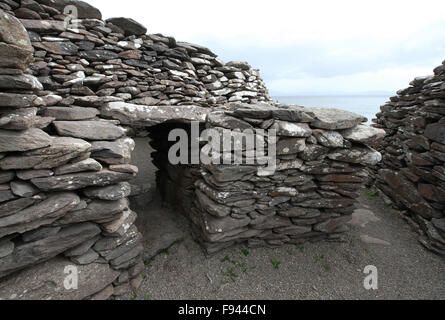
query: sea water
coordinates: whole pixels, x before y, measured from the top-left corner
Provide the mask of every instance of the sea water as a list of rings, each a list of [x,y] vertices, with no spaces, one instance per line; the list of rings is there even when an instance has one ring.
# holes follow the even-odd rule
[[[284,104],[294,104],[306,107],[330,107],[350,111],[364,116],[368,118],[368,123],[371,123],[371,121],[380,110],[380,106],[384,105],[388,101],[390,97],[385,95],[373,95],[339,96],[341,95],[333,96],[323,96],[284,96],[272,97],[273,100]]]

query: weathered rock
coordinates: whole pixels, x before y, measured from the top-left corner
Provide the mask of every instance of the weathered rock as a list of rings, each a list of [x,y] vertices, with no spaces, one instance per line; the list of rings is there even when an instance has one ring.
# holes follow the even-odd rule
[[[445,124],[437,123],[433,124],[431,124],[426,127],[424,135],[428,138],[439,143],[444,144],[445,144]]]
[[[17,68],[24,70],[26,69],[28,65],[32,60],[33,47],[32,46],[27,32],[18,19],[0,9],[0,43],[0,67]]]
[[[401,174],[385,169],[379,170],[379,176],[385,181],[387,185],[391,186],[392,196],[396,198],[397,201],[403,203],[404,205],[415,213],[426,219],[437,218],[441,219],[442,215],[438,211],[434,209],[420,196],[416,187],[407,179]]]
[[[119,276],[120,272],[112,269],[106,264],[95,263],[82,266],[77,266],[79,273],[78,286],[78,290],[66,290],[64,286],[64,281],[67,275],[65,269],[67,265],[72,265],[72,262],[64,258],[58,257],[47,262],[40,264],[33,268],[20,272],[18,276],[7,280],[0,284],[0,298],[7,300],[82,300],[102,290],[110,284]]]
[[[245,176],[256,172],[258,168],[251,166],[240,166],[218,165],[208,165],[204,167],[210,171],[217,181],[222,182],[226,182],[239,180]]]
[[[111,221],[115,220],[118,215],[124,211],[128,210],[128,199],[121,199],[116,201],[111,201],[95,200],[88,204],[87,208],[81,210],[73,211],[69,212],[66,216],[56,222],[55,225],[66,225],[74,223],[84,222],[89,221]]]
[[[208,197],[203,193],[198,190],[196,190],[197,199],[204,210],[205,210],[210,214],[214,216],[219,218],[228,216],[231,212],[231,208],[223,205],[220,205],[215,202]]]
[[[19,18],[30,19],[41,19],[40,15],[36,12],[30,9],[22,7],[14,11],[15,16]]]
[[[44,110],[42,114],[47,117],[51,117],[57,120],[70,120],[68,121],[77,120],[87,120],[95,118],[100,112],[96,108],[78,107],[49,107]]]
[[[49,169],[63,165],[75,158],[88,151],[92,146],[84,140],[66,137],[55,137],[50,140],[50,146],[36,150],[28,151],[18,156],[10,156],[0,160],[0,166],[3,170],[16,169]],[[44,131],[36,131],[39,134]]]
[[[272,110],[272,117],[279,120],[294,122],[298,122],[307,123],[313,121],[313,114],[307,109],[302,107],[294,106],[290,106],[280,105],[279,108]]]
[[[104,223],[101,226],[105,234],[109,234],[110,235],[114,234],[118,232],[122,229],[124,233],[135,221],[137,217],[137,216],[135,212],[131,210],[125,210],[124,212],[120,213],[117,219],[113,221]]]
[[[317,209],[323,208],[336,209],[348,207],[353,205],[356,201],[349,199],[344,198],[346,199],[326,199],[308,200],[297,204],[300,205],[298,206],[309,208],[319,208]]]
[[[317,139],[320,144],[326,147],[333,148],[343,148],[344,146],[344,140],[342,135],[338,132],[334,131],[330,131],[314,130],[313,133],[314,135]]]
[[[82,58],[89,60],[87,61],[99,62],[103,62],[108,60],[117,59],[118,55],[115,53],[111,51],[103,50],[89,50],[87,51],[83,51],[79,52],[79,56]]]
[[[5,129],[12,130],[16,130],[20,131],[29,129],[34,126],[39,122],[37,114],[37,108],[24,108],[20,109],[12,109],[11,111],[0,114],[0,128]]]
[[[113,142],[103,141],[96,141],[92,142],[92,157],[98,160],[111,164],[124,164],[129,162],[131,158],[131,152],[134,150],[135,146],[134,140],[130,138],[123,138]]]
[[[102,187],[89,188],[83,191],[86,196],[93,199],[110,200],[118,200],[130,196],[131,192],[131,187],[129,183],[125,182],[112,186]]]
[[[19,199],[3,203],[0,204],[0,217],[9,216],[7,215],[12,215],[32,205],[37,202],[37,200],[32,198],[21,198]]]
[[[84,1],[76,0],[64,0],[62,6],[58,5],[56,7],[58,10],[63,11],[63,9],[67,6],[71,5],[76,7],[77,9],[77,17],[80,19],[95,19],[100,20],[102,19],[102,15],[99,9],[96,8],[90,4]],[[49,0],[45,0],[43,1],[47,1]]]
[[[253,127],[248,123],[239,119],[227,115],[222,111],[220,112],[212,112],[208,114],[207,121],[211,125],[228,129],[241,129],[239,130],[253,129]]]
[[[99,254],[93,250],[90,249],[89,251],[82,255],[74,257],[71,258],[72,261],[78,265],[87,265],[92,263],[98,259],[99,258]]]
[[[353,128],[363,122],[368,120],[364,117],[359,115],[348,111],[340,110],[332,108],[308,108],[308,110],[314,114],[315,120],[311,122],[311,126],[322,129],[329,130],[336,130]]]
[[[338,231],[340,227],[341,228],[344,227],[346,223],[347,223],[351,220],[351,216],[343,216],[343,217],[332,219],[330,219],[326,221],[316,225],[314,228],[315,231],[317,231],[325,233],[332,233]]]
[[[128,164],[123,164],[119,165],[111,165],[109,166],[109,170],[117,172],[133,174],[138,174],[139,170],[136,166]]]
[[[15,173],[12,171],[0,171],[0,184],[4,184],[9,182],[15,177]]]
[[[42,84],[38,80],[38,79],[31,75],[23,74],[25,75],[0,75],[0,89],[13,90],[31,90],[35,91],[39,90],[43,90]]]
[[[91,140],[113,140],[121,138],[125,134],[125,130],[121,127],[117,126],[111,122],[99,121],[55,121],[54,125],[59,135],[64,136],[73,137]]]
[[[129,174],[110,171],[107,170],[103,170],[99,172],[91,172],[71,174],[51,177],[31,179],[32,183],[37,186],[40,190],[45,191],[70,190],[76,190],[91,186],[105,186],[125,181],[128,181],[132,179],[133,175]]]
[[[10,184],[12,192],[12,193],[19,197],[28,198],[33,196],[39,193],[39,190],[34,187],[33,185],[26,182],[18,181],[14,181]]]
[[[277,155],[291,155],[296,154],[305,150],[306,146],[305,139],[283,139],[279,140],[276,147],[277,153]]]
[[[310,219],[317,218],[321,215],[321,211],[318,209],[307,208],[297,207],[292,207],[294,208],[278,212],[280,216],[291,218],[297,218]]]
[[[142,245],[139,245],[119,257],[110,261],[110,265],[114,268],[119,270],[126,269],[133,266],[134,265],[140,260],[140,256],[142,252],[143,248]]]
[[[75,173],[89,171],[100,171],[102,170],[102,166],[100,163],[93,159],[90,158],[85,160],[78,162],[70,164],[64,165],[55,169],[54,171],[55,175],[62,175],[71,173]]]
[[[292,221],[288,218],[277,216],[270,216],[272,217],[267,217],[264,221],[258,224],[254,224],[252,228],[262,230],[267,230],[279,228],[292,226]]]
[[[122,124],[148,126],[151,126],[169,121],[186,122],[196,121],[200,122],[204,122],[209,111],[208,109],[198,106],[189,105],[185,106],[177,106],[173,107],[169,106],[146,106],[130,104],[122,102],[112,102],[101,108],[101,114],[104,116],[119,120]]]
[[[142,25],[134,20],[130,18],[127,18],[119,17],[117,18],[112,18],[107,20],[107,22],[111,23],[116,26],[123,30],[125,32],[125,36],[133,36],[131,35],[139,36],[144,35],[147,33],[147,29]]]
[[[39,228],[22,234],[22,240],[25,242],[33,242],[41,240],[47,238],[47,237],[56,235],[61,229],[61,227],[41,227]]]
[[[2,107],[15,108],[25,108],[32,107],[34,102],[37,97],[36,95],[22,94],[8,93],[0,92],[0,108]]]
[[[43,131],[39,129],[32,128],[21,132],[17,132],[5,130],[0,130],[0,152],[4,152],[25,151],[37,149],[46,147],[50,145],[52,141],[51,137]]]
[[[84,242],[78,246],[68,250],[63,253],[67,257],[72,257],[81,256],[89,252],[90,250],[101,237],[102,236],[97,236],[89,240]],[[61,226],[57,228],[61,229]]]
[[[0,190],[0,203],[15,199],[16,199],[16,196],[8,189],[6,190]]]
[[[61,193],[49,197],[49,198],[37,204],[22,210],[12,215],[0,218],[0,237],[15,233],[23,233],[37,228],[43,225],[49,225],[75,207],[80,201],[79,197],[73,193]]]
[[[307,124],[299,123],[294,123],[282,121],[275,121],[275,123],[271,129],[275,129],[277,131],[277,135],[281,136],[294,137],[307,137],[311,136],[312,132],[310,128]]]
[[[64,21],[50,20],[42,20],[24,19],[20,19],[20,21],[26,29],[26,30],[44,34],[46,33],[61,32],[65,31],[65,25]]]
[[[445,218],[441,219],[432,219],[432,222],[434,226],[435,227],[439,230],[444,234],[445,234]]]
[[[26,70],[28,66],[33,60],[32,51],[29,51],[23,48],[12,44],[8,44],[0,42],[0,67],[13,68],[21,69],[22,70]]]
[[[139,232],[136,236],[129,239],[122,244],[117,247],[110,250],[104,250],[99,252],[102,257],[106,260],[108,261],[113,260],[125,254],[129,251],[132,250],[137,247],[141,244],[142,236]],[[125,280],[122,282],[127,282],[130,275],[124,275],[124,276],[122,280]]]
[[[344,138],[350,141],[357,142],[368,145],[374,143],[378,142],[386,136],[386,132],[383,130],[364,125],[358,125],[358,126],[345,130],[341,132]]]
[[[333,153],[329,153],[328,157],[333,160],[360,164],[369,165],[373,166],[380,162],[382,158],[381,154],[376,150],[369,148],[355,147],[351,149],[338,150]]]
[[[7,13],[0,9],[0,41],[22,47],[32,52],[33,51],[32,47],[27,31],[17,18]]]
[[[299,156],[302,160],[307,161],[313,161],[325,158],[329,151],[329,148],[320,145],[310,144],[306,146],[306,147],[303,151]]]
[[[215,218],[215,217],[206,213],[202,213],[202,224],[203,222],[202,228],[207,232],[211,234],[226,233],[233,230],[241,228],[250,224],[251,219],[247,217],[242,219],[234,219],[230,217],[219,218]]]
[[[79,49],[76,45],[68,41],[58,42],[52,42],[54,41],[49,42],[43,41],[44,42],[35,43],[34,46],[39,49],[44,50],[51,53],[59,55],[67,55],[71,56],[77,54],[77,53]]]
[[[0,258],[3,258],[13,253],[15,246],[13,242],[7,239],[4,239],[0,240]]]

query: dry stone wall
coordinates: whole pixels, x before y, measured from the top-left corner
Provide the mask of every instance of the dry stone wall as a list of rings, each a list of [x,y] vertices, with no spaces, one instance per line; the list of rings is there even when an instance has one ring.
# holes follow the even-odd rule
[[[232,101],[249,102],[270,101],[267,90],[257,71],[244,62],[222,63],[208,48],[183,42],[161,35],[147,35],[147,29],[136,21],[126,18],[113,18],[104,22],[99,10],[82,1],[50,0],[0,0],[0,277],[0,299],[103,299],[137,289],[143,272],[141,236],[134,224],[136,213],[131,211],[127,197],[135,193],[130,184],[138,169],[130,164],[134,143],[128,136],[145,127],[171,120],[200,120],[211,106]],[[64,267],[74,264],[82,275],[79,290],[69,292],[63,287]],[[129,119],[122,119],[114,114],[122,104],[139,108]],[[41,276],[33,277],[36,271]]]
[[[386,129],[387,136],[379,146],[379,150],[383,156],[383,160],[376,170],[376,186],[391,198],[395,207],[403,212],[405,217],[416,229],[420,234],[419,241],[427,248],[441,255],[445,255],[445,174],[444,166],[445,160],[445,62],[434,70],[434,76],[415,78],[408,88],[399,91],[388,103],[381,107],[381,111],[377,116],[374,127]]]
[[[131,192],[129,182],[138,170],[129,164],[133,141],[125,136],[126,130],[113,121],[100,119],[98,110],[92,107],[71,106],[61,95],[45,90],[39,79],[29,73],[34,51],[27,32],[19,20],[0,9],[0,178],[0,298],[5,299],[63,299],[106,298],[124,293],[138,286],[143,266],[141,255],[141,235],[133,224],[137,215],[130,210],[127,198]],[[82,273],[81,289],[68,292],[64,286],[65,267],[74,266]],[[38,277],[30,277],[26,269],[42,263],[46,264],[36,267],[40,272]],[[48,282],[54,283],[54,288],[48,288]]]
[[[365,165],[377,165],[381,155],[366,145],[384,136],[384,131],[363,125],[364,117],[339,110],[278,105],[271,103],[267,90],[257,71],[244,62],[222,63],[212,51],[204,47],[179,41],[159,34],[147,34],[147,28],[130,18],[114,18],[104,21],[100,11],[83,1],[59,0],[0,0],[0,299],[104,299],[137,289],[142,279],[141,236],[134,224],[137,215],[129,207],[128,197],[134,194],[130,183],[139,170],[130,164],[134,143],[130,136],[149,131],[154,149],[153,160],[159,169],[157,180],[165,199],[180,205],[193,221],[197,238],[210,253],[238,242],[248,241],[251,246],[264,245],[275,246],[290,242],[340,239],[353,210],[358,190],[366,179]],[[168,134],[173,127],[189,130],[191,123],[198,123],[198,129],[252,129],[258,137],[260,130],[275,129],[278,133],[277,148],[278,170],[268,171],[261,165],[171,165],[166,159],[169,149]],[[68,291],[63,287],[64,267],[74,265],[81,274],[78,290]],[[74,20],[66,12],[77,15]]]

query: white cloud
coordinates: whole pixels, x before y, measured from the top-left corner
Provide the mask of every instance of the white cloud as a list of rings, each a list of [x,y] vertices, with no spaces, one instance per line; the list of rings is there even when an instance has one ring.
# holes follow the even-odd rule
[[[112,0],[90,0],[92,4],[98,7],[106,18],[117,16],[130,17],[144,24],[151,33],[160,33],[173,36],[178,40],[193,42],[208,46],[225,60],[248,60],[255,68],[260,68],[272,92],[302,92],[316,87],[318,92],[338,91],[347,92],[383,90],[392,91],[405,86],[415,76],[429,72],[445,58],[445,0],[431,0],[418,1],[404,0],[372,0],[367,1],[347,0],[313,0],[309,1],[273,0],[228,0],[217,2],[205,0],[183,0],[157,1],[125,0],[125,7],[122,1]]]
[[[385,91],[386,92],[394,92],[400,89],[407,87],[409,82],[416,77],[431,74],[431,70],[427,68],[422,68],[398,67],[379,70],[374,72],[357,73],[343,76],[337,76],[326,78],[309,77],[295,78],[283,78],[269,81],[268,85],[271,92],[276,96],[285,96],[295,94],[335,94],[358,93],[369,93]]]

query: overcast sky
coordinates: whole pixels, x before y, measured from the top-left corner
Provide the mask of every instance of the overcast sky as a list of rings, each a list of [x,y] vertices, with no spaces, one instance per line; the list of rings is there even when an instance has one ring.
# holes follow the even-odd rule
[[[433,69],[445,59],[445,1],[375,0],[370,1],[326,0],[295,1],[279,0],[225,0],[221,1],[199,0],[179,0],[157,1],[133,0],[86,0],[101,10],[105,18],[120,16],[130,17],[144,24],[150,32],[173,36],[180,41],[186,41],[208,46],[224,61],[236,60],[247,61],[255,68],[259,68],[272,95],[325,94],[350,94],[368,92],[394,92],[407,86],[414,77],[431,74]]]

